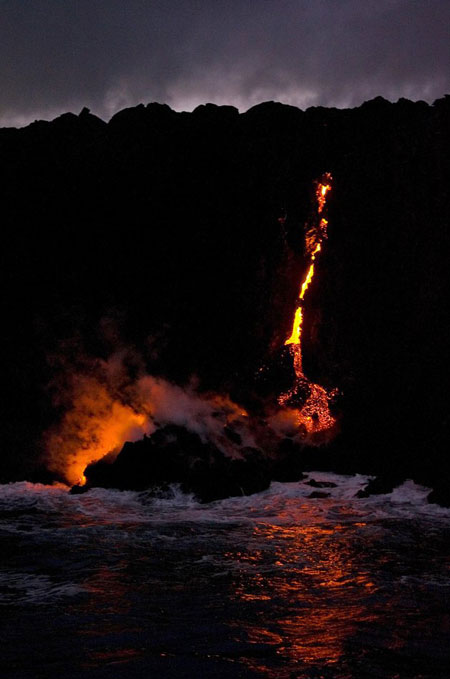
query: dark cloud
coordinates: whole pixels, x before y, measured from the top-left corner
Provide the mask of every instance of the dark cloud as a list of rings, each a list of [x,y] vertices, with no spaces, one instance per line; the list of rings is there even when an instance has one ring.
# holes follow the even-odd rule
[[[67,110],[77,111],[85,105],[106,119],[118,109],[144,101],[163,101],[175,108],[189,110],[201,102],[231,103],[243,109],[264,100],[275,99],[305,108],[310,105],[341,106],[356,105],[379,94],[396,101],[400,96],[431,101],[450,91],[450,41],[448,37],[450,2],[446,0],[63,0],[0,0],[0,124],[22,124],[38,117],[50,117]]]

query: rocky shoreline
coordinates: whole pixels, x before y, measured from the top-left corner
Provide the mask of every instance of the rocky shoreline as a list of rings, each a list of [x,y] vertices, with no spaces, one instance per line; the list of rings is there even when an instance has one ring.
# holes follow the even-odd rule
[[[94,488],[111,488],[121,490],[149,491],[155,495],[165,496],[170,484],[178,484],[183,492],[194,494],[199,501],[206,503],[231,497],[251,495],[266,490],[272,481],[291,482],[300,481],[306,478],[303,469],[302,446],[287,437],[280,441],[275,455],[269,456],[260,449],[249,447],[237,448],[235,456],[227,455],[211,442],[203,442],[199,435],[179,426],[169,425],[142,440],[126,443],[114,461],[106,459],[90,465],[85,470],[86,484],[73,486],[70,492],[74,494],[82,494]],[[396,473],[375,476],[354,497],[361,498],[390,493],[408,478]],[[432,489],[427,498],[428,502],[450,508],[450,487],[443,482]],[[312,479],[308,483],[311,487],[311,498],[328,498],[327,488],[335,484],[327,482],[318,482]]]

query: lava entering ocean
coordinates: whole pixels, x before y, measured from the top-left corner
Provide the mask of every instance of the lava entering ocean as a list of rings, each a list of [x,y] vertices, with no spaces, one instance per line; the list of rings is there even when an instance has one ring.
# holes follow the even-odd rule
[[[304,375],[302,353],[303,308],[306,293],[313,278],[315,261],[327,236],[326,198],[331,188],[331,174],[325,174],[315,185],[315,209],[306,231],[306,252],[308,256],[308,269],[301,285],[291,334],[285,343],[292,354],[296,378],[293,387],[277,399],[282,409],[268,417],[262,427],[258,417],[249,417],[247,412],[225,395],[209,393],[200,395],[192,385],[183,388],[146,374],[142,368],[130,375],[124,355],[119,352],[107,360],[91,359],[83,372],[69,371],[64,375],[65,385],[61,388],[56,405],[63,406],[66,411],[58,425],[47,433],[47,465],[60,479],[72,484],[83,485],[86,481],[84,473],[88,465],[103,459],[113,462],[126,442],[139,440],[151,435],[158,429],[170,424],[182,427],[199,435],[202,443],[209,442],[230,459],[242,459],[242,450],[254,448],[271,457],[281,437],[288,436],[301,439],[310,444],[319,444],[329,439],[335,430],[336,420],[331,413],[329,403],[336,391],[329,391],[311,381]]]
[[[305,238],[306,252],[309,258],[307,273],[301,284],[291,334],[284,344],[290,348],[293,359],[296,381],[290,390],[279,397],[279,404],[288,408],[301,403],[300,407],[295,410],[295,419],[311,443],[315,439],[322,440],[323,435],[335,429],[336,420],[331,413],[329,407],[330,399],[335,395],[337,390],[328,391],[320,385],[311,382],[305,375],[303,369],[302,342],[303,318],[303,310],[305,297],[315,272],[315,259],[322,249],[323,241],[327,239],[327,230],[328,222],[325,216],[327,195],[331,191],[332,183],[332,177],[330,173],[325,173],[315,184],[315,208],[313,217],[308,224]]]

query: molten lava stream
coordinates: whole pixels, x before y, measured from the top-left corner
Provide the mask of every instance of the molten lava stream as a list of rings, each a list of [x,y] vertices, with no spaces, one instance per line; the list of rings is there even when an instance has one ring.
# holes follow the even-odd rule
[[[327,195],[331,190],[332,174],[327,173],[316,183],[315,196],[316,209],[312,223],[308,225],[306,236],[306,250],[309,260],[306,276],[301,284],[298,299],[298,305],[295,312],[291,334],[284,344],[290,348],[293,359],[296,380],[292,389],[279,397],[279,404],[289,408],[295,400],[299,400],[299,394],[307,387],[309,394],[303,401],[302,407],[297,410],[297,420],[306,436],[328,431],[333,428],[336,422],[329,409],[329,401],[334,392],[328,392],[322,387],[309,381],[303,371],[302,346],[303,314],[303,307],[306,294],[315,273],[315,264],[316,258],[322,249],[322,243],[327,237],[328,220],[323,216],[326,206]]]

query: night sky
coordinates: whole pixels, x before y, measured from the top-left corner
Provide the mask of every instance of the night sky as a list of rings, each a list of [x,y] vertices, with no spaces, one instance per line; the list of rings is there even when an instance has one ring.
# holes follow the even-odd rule
[[[259,102],[273,99],[305,108],[316,105],[346,107],[380,95],[394,102],[401,97],[431,101],[450,92],[450,0],[0,0],[0,125],[24,125],[38,118],[50,119],[67,110],[78,113],[84,105],[106,120],[121,108],[155,100],[179,110],[190,110],[204,102],[235,105],[242,111]]]

